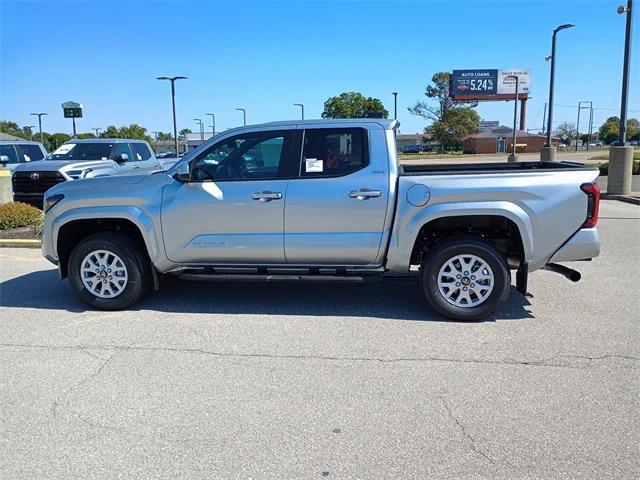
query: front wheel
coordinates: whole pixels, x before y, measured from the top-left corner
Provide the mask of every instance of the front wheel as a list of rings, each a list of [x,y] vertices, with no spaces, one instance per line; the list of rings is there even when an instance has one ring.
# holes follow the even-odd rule
[[[504,256],[490,244],[482,240],[468,237],[445,241],[433,248],[426,257],[421,268],[421,276],[422,288],[427,301],[431,307],[443,316],[457,320],[479,320],[493,314],[503,306],[508,296],[511,282],[509,270]]]
[[[88,237],[80,241],[73,250],[70,256],[68,270],[70,285],[80,299],[97,309],[106,310],[116,310],[125,308],[135,303],[148,288],[150,277],[150,269],[149,262],[136,243],[128,237],[115,233],[100,233]]]

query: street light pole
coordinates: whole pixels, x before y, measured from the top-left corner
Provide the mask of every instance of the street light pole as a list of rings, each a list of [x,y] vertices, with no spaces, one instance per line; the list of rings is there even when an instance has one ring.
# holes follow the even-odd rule
[[[398,92],[392,92],[392,93],[394,97],[394,119],[398,120],[397,119],[397,98]]]
[[[515,79],[515,85],[514,108],[513,128],[512,147],[512,153],[508,158],[508,162],[515,162],[517,159],[516,151],[517,133],[517,111],[519,88],[519,77],[516,75],[510,75],[505,78],[510,79]]]
[[[619,7],[617,11],[619,14],[626,13],[625,44],[622,85],[621,104],[621,110],[619,128],[619,136],[617,145],[625,145],[626,143],[628,95],[628,85],[630,73],[631,49],[632,21],[633,18],[632,7],[633,0],[627,0],[627,7]]]
[[[212,132],[212,136],[215,136],[215,114],[211,113],[209,113],[205,114],[212,117],[212,126],[211,124]]]
[[[562,30],[574,27],[574,24],[563,24],[554,29],[552,37],[552,49],[551,56],[546,58],[547,60],[551,59],[550,74],[549,92],[548,111],[547,136],[545,145],[541,151],[541,160],[555,160],[555,148],[552,144],[552,129],[553,107],[554,88],[555,76],[556,46],[556,37],[558,32]]]
[[[171,82],[172,104],[173,116],[174,144],[176,157],[179,155],[179,151],[177,131],[176,109],[175,100],[175,80],[187,79],[188,77],[184,76],[180,76],[170,77],[163,76],[161,77],[157,77],[158,80],[167,80]]]
[[[32,113],[29,115],[38,116],[39,129],[40,139],[40,143],[44,143],[43,140],[42,121],[42,116],[48,115],[48,113]]]
[[[195,118],[194,121],[196,121],[199,125],[201,140],[202,141],[204,141],[204,130],[203,123],[201,119]]]
[[[304,120],[304,105],[301,103],[294,103],[295,106],[299,106],[301,109],[301,119]]]
[[[92,128],[92,131],[93,129],[96,133],[95,134],[97,138],[99,135],[99,131],[102,129],[100,128]]]
[[[27,129],[28,129],[29,133],[29,139],[30,141],[33,140],[33,132],[32,130],[35,125],[27,125],[22,128]]]
[[[628,88],[630,73],[633,9],[633,0],[627,0],[627,7],[620,6],[616,9],[618,14],[626,14],[625,42],[622,86],[620,120],[619,127],[619,139],[609,148],[609,173],[607,185],[607,194],[628,195],[631,191],[634,147],[626,144],[628,93]]]
[[[246,110],[243,108],[236,108],[236,110],[244,112],[243,113],[243,125],[246,126]]]

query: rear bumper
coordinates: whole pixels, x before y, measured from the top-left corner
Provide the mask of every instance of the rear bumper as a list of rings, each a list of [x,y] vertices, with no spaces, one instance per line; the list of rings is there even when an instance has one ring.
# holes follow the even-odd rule
[[[597,228],[585,228],[580,230],[575,234],[550,258],[549,263],[566,262],[573,261],[588,260],[598,256],[600,252],[600,242]]]

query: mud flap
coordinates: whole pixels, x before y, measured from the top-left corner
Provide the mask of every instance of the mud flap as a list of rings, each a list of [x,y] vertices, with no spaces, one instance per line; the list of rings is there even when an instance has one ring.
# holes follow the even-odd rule
[[[516,288],[522,295],[527,296],[528,278],[528,263],[522,263],[517,270],[516,275]]]

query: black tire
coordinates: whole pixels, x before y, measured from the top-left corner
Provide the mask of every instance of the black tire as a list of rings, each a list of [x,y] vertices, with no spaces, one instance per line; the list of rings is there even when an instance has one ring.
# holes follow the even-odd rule
[[[455,320],[470,321],[480,320],[493,314],[503,306],[509,296],[511,283],[510,272],[504,255],[491,244],[476,237],[455,237],[438,244],[429,251],[421,266],[420,277],[423,292],[428,303],[435,311],[444,316]],[[443,265],[455,256],[464,254],[478,257],[488,264],[493,272],[494,279],[493,290],[483,302],[475,306],[458,306],[451,303],[442,294],[438,285],[438,275]]]
[[[70,284],[72,288],[82,301],[97,309],[104,310],[120,310],[128,307],[137,301],[142,295],[148,291],[152,281],[150,261],[135,241],[124,235],[117,233],[98,233],[82,239],[74,248],[70,256],[68,266],[68,275]],[[122,292],[117,296],[110,298],[102,298],[94,294],[85,287],[81,277],[81,264],[87,255],[96,250],[105,250],[119,256],[125,266],[127,274],[127,282]]]

